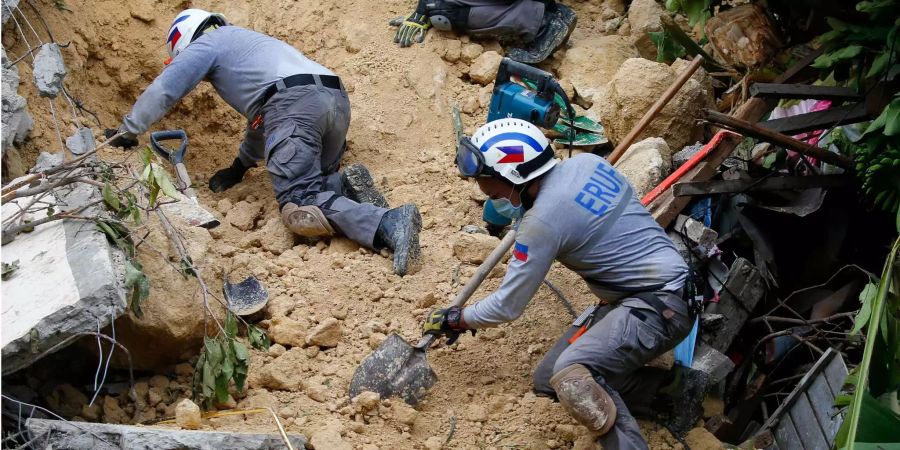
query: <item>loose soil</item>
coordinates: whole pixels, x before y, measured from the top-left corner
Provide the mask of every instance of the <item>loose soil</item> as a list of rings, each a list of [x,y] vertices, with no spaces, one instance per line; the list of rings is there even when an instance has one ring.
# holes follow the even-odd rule
[[[326,442],[337,434],[354,448],[593,448],[591,437],[556,404],[531,394],[531,371],[571,320],[556,295],[543,286],[523,316],[512,324],[462,337],[457,345],[431,350],[429,360],[440,378],[428,399],[413,412],[388,399],[368,411],[347,399],[347,385],[356,366],[386,334],[394,331],[411,341],[419,337],[422,316],[430,305],[446,303],[474,271],[474,265],[459,262],[451,247],[464,225],[480,223],[480,195],[473,185],[457,178],[453,162],[451,104],[461,104],[469,133],[483,120],[491,89],[468,81],[466,63],[453,61],[459,48],[451,40],[460,39],[464,50],[468,39],[431,31],[425,44],[402,50],[392,43],[393,31],[386,21],[411,9],[411,1],[387,0],[280,0],[264,3],[229,0],[191,2],[139,0],[130,1],[43,0],[35,2],[59,42],[72,42],[64,52],[70,73],[66,80],[72,94],[98,115],[105,128],[115,126],[163,66],[163,38],[172,17],[183,7],[193,6],[223,12],[233,23],[279,37],[336,72],[348,88],[353,109],[345,163],[366,163],[392,205],[415,202],[423,215],[422,262],[415,272],[402,278],[392,274],[390,257],[359,248],[345,239],[297,245],[281,253],[265,234],[256,242],[246,237],[279,216],[267,174],[263,168],[252,169],[242,184],[222,194],[213,194],[205,187],[209,177],[234,159],[246,123],[226,105],[203,83],[153,129],[185,128],[191,138],[187,163],[203,203],[221,214],[223,225],[211,233],[213,241],[201,265],[213,285],[225,272],[235,281],[253,273],[267,286],[271,297],[270,316],[297,320],[307,331],[331,316],[340,320],[344,332],[336,348],[296,347],[275,360],[285,349],[278,345],[268,352],[254,352],[249,390],[236,401],[236,408],[271,407],[279,413],[289,433],[301,433]],[[170,416],[179,399],[189,395],[190,368],[182,364],[142,384],[141,391],[156,407],[140,413],[145,420]],[[37,97],[28,81],[19,88],[37,121],[27,153],[32,162],[38,150],[59,150],[47,100]],[[263,413],[207,419],[203,426],[220,430],[275,432],[273,420]],[[581,310],[595,300],[578,277],[555,265],[547,277]],[[603,35],[598,4],[573,3],[581,18],[574,39]],[[261,210],[248,232],[234,227],[224,217],[241,201]],[[667,431],[652,423],[641,423],[652,448],[682,448]],[[101,419],[125,422],[132,406],[108,396]],[[277,391],[262,373],[267,371],[299,379],[299,387]],[[63,139],[74,130],[68,105],[58,98],[56,112],[64,124]],[[15,32],[5,32],[2,39],[12,57],[26,51]],[[503,272],[495,272],[475,297],[497,288]],[[554,69],[565,55],[563,50],[544,66]],[[105,158],[123,159],[122,150],[102,152]],[[30,80],[30,67],[20,63],[21,79]],[[481,43],[484,51],[501,49],[496,43]],[[154,283],[152,289],[166,291],[166,283]],[[81,416],[99,415],[96,407]],[[36,24],[32,11],[23,8]]]

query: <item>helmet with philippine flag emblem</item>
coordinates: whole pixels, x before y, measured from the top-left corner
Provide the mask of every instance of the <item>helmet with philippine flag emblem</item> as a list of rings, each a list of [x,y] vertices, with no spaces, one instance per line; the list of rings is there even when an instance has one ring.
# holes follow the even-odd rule
[[[211,25],[224,26],[228,24],[224,16],[220,14],[192,8],[182,11],[173,21],[168,32],[166,40],[166,48],[170,58],[173,58],[186,48],[196,37],[199,37],[198,31],[204,30]]]
[[[520,185],[536,178],[547,172],[559,162],[555,157],[551,144],[538,127],[524,120],[512,118],[505,118],[489,122],[478,129],[471,137],[471,141],[483,156],[484,165],[490,168],[502,177],[516,185]]]

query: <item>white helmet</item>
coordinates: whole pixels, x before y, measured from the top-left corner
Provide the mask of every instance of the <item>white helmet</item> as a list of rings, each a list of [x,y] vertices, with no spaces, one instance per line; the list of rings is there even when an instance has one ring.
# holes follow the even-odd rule
[[[484,165],[492,169],[501,176],[516,185],[522,184],[534,179],[545,173],[555,166],[559,161],[555,156],[549,141],[543,134],[538,127],[524,120],[513,118],[506,118],[492,121],[479,128],[470,140],[483,156]]]
[[[186,9],[179,14],[173,21],[168,33],[166,41],[166,46],[169,56],[173,58],[186,48],[194,39],[197,32],[204,29],[208,26],[213,24],[221,26],[227,25],[227,22],[223,15],[199,9]]]

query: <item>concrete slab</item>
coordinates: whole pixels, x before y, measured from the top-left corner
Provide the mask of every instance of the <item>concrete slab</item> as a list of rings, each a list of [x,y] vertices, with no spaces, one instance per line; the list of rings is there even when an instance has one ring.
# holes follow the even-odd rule
[[[33,438],[37,439],[34,443],[34,448],[47,448],[77,450],[177,450],[186,449],[209,450],[281,450],[287,447],[279,434],[257,434],[183,430],[80,422],[67,422],[55,420],[29,419],[25,424]],[[305,448],[306,438],[300,435],[288,435],[292,445],[297,450]]]
[[[31,232],[18,235],[14,240],[2,247],[2,262],[9,264],[18,261],[18,269],[1,284],[2,302],[0,341],[2,345],[2,374],[6,375],[32,364],[40,353],[77,333],[104,327],[126,310],[127,302],[124,286],[124,256],[121,251],[109,244],[104,234],[96,229],[93,223],[84,221],[62,220],[40,225]],[[96,187],[81,184],[56,200],[50,195],[43,197],[49,203],[55,202],[57,210],[76,208],[99,197]],[[28,204],[29,198],[4,203],[2,210],[3,217]],[[39,212],[30,220],[35,220],[47,212]]]
[[[59,45],[54,43],[49,43],[42,45],[35,58],[33,65],[33,72],[34,80],[40,96],[44,97],[55,98],[63,88],[63,80],[67,73]]]

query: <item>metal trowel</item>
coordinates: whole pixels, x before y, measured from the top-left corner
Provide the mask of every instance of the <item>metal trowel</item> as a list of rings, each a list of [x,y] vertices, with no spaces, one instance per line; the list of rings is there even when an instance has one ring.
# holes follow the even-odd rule
[[[191,182],[184,161],[184,157],[187,151],[188,139],[185,131],[180,129],[154,132],[150,134],[151,147],[154,151],[173,165],[176,176],[176,187],[183,197],[176,203],[170,203],[162,206],[165,210],[178,216],[192,226],[207,228],[217,227],[220,223],[216,217],[200,205],[195,192],[191,186]],[[180,144],[177,150],[173,150],[164,146],[161,141],[179,140]]]

